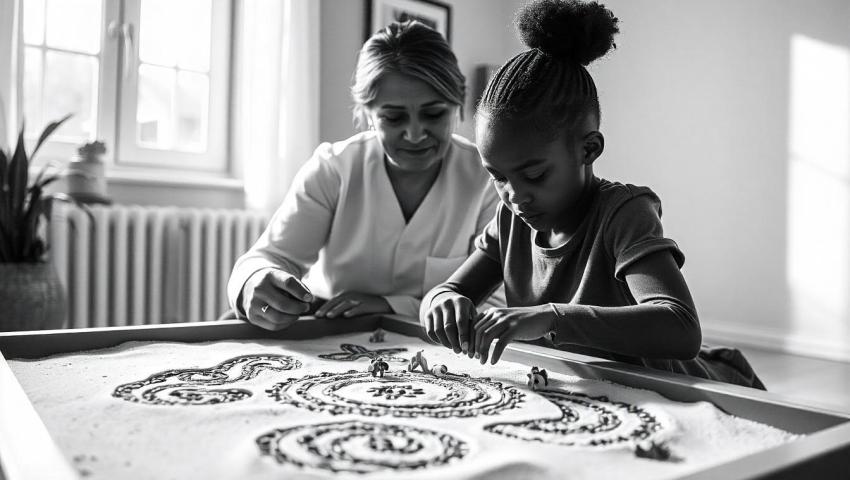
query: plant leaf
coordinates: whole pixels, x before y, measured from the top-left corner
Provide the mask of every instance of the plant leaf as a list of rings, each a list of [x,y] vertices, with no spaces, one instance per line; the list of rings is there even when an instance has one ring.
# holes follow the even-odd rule
[[[37,186],[42,189],[46,186],[56,181],[60,178],[58,175],[53,175],[42,179],[40,183],[34,183],[33,187]]]
[[[13,256],[11,250],[11,237],[7,230],[6,226],[2,223],[0,223],[0,263],[8,263],[14,261]]]
[[[6,182],[7,160],[8,162],[7,156],[4,150],[0,147],[0,191],[5,189]]]
[[[35,185],[39,184],[49,168],[57,166],[55,161],[52,161],[47,163],[42,167],[33,183],[33,185]]]
[[[39,138],[30,156],[30,160],[34,157],[36,152],[38,151],[42,144],[59,126],[70,118],[74,114],[69,114],[59,120],[55,121],[51,123],[44,129]]]
[[[0,226],[8,225],[8,217],[10,206],[10,199],[7,182],[7,176],[9,158],[5,152],[0,148]]]
[[[24,143],[23,127],[18,137],[18,141],[10,163],[8,183],[9,187],[9,203],[10,225],[17,226],[21,217],[26,193],[27,193],[28,170],[29,164],[26,154]],[[13,242],[13,251],[17,250]],[[14,235],[14,229],[11,233]]]
[[[38,225],[39,219],[45,207],[41,189],[38,187],[32,187],[30,195],[30,200],[20,226],[23,261],[35,261],[39,260],[38,255],[35,250],[37,246],[36,245],[39,240],[38,235]]]

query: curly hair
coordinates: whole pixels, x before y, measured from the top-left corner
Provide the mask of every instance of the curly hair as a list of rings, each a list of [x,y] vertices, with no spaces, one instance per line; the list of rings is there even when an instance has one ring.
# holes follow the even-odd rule
[[[359,53],[351,92],[354,103],[353,109],[355,124],[362,129],[366,126],[366,107],[378,96],[377,85],[383,76],[391,72],[405,74],[423,81],[432,87],[449,102],[459,106],[462,118],[466,92],[464,76],[461,72],[455,55],[442,35],[419,21],[394,22],[372,35],[364,44]]]
[[[478,114],[487,116],[492,120],[519,119],[532,119],[539,129],[554,134],[565,128],[573,128],[590,115],[599,123],[600,109],[597,91],[594,81],[585,67],[617,46],[612,39],[619,31],[618,20],[609,9],[596,2],[585,3],[574,0],[538,0],[521,8],[516,15],[515,23],[523,42],[530,49],[515,56],[500,67],[490,80],[478,105]]]

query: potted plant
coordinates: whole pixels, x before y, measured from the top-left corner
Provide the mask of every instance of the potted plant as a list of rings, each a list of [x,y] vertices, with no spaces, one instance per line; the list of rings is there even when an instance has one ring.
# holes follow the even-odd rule
[[[14,151],[5,151],[0,147],[0,331],[61,328],[65,320],[66,304],[64,292],[59,278],[52,266],[47,260],[46,222],[49,218],[53,199],[68,199],[59,194],[45,195],[44,188],[57,179],[58,175],[47,175],[47,165],[30,181],[29,169],[32,159],[43,143],[70,115],[61,119],[48,125],[42,132],[30,154],[25,151],[23,127],[19,133]]]

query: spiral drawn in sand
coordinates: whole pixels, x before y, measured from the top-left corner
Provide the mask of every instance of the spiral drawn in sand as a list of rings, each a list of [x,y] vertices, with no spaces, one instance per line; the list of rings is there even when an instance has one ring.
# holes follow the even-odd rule
[[[419,372],[395,371],[387,372],[384,377],[374,377],[367,372],[351,371],[345,373],[332,373],[328,372],[291,379],[277,384],[267,391],[277,402],[333,414],[354,414],[367,416],[426,417],[442,418],[451,417],[471,417],[479,415],[491,415],[517,407],[525,395],[513,386],[506,386],[486,378],[474,378],[464,375],[449,375],[441,377]]]
[[[207,405],[238,401],[252,396],[252,391],[242,388],[214,388],[252,379],[264,370],[285,371],[301,367],[301,361],[286,355],[264,354],[266,355],[246,355],[233,358],[211,368],[174,369],[151,375],[147,379],[118,386],[113,393],[114,397],[120,398],[128,401],[156,405]]]
[[[530,421],[498,423],[486,426],[486,431],[518,439],[576,447],[586,447],[597,448],[627,446],[632,448],[639,443],[655,439],[666,427],[652,414],[640,407],[622,402],[609,400],[606,396],[590,396],[580,393],[565,391],[537,391],[560,408],[562,415],[559,419],[543,419]]]
[[[362,474],[386,471],[412,470],[438,467],[463,459],[469,449],[465,442],[447,433],[411,426],[355,421],[318,424],[312,424],[274,430],[257,438],[256,442],[263,454],[274,457],[279,463],[334,472],[342,472]]]

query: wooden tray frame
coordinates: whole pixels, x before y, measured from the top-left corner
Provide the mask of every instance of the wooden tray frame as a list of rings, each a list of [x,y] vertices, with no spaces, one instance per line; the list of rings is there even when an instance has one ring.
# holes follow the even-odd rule
[[[709,401],[730,414],[806,435],[800,439],[682,477],[691,480],[726,478],[760,478],[783,479],[808,478],[847,478],[850,473],[850,414],[803,405],[777,394],[599,359],[528,344],[517,344],[508,346],[503,357],[507,360],[539,366],[556,372],[609,381],[632,387],[652,390],[674,400],[688,402]],[[330,335],[372,330],[381,327],[388,331],[424,338],[421,329],[417,323],[403,317],[392,315],[339,320],[304,318],[282,332],[266,332],[237,320],[216,322],[0,333],[0,480],[18,480],[34,478],[75,479],[79,477],[52,438],[8,366],[4,358],[38,358],[43,356],[109,347],[128,341],[162,341],[199,342],[221,340],[272,338],[286,340],[301,340]]]

